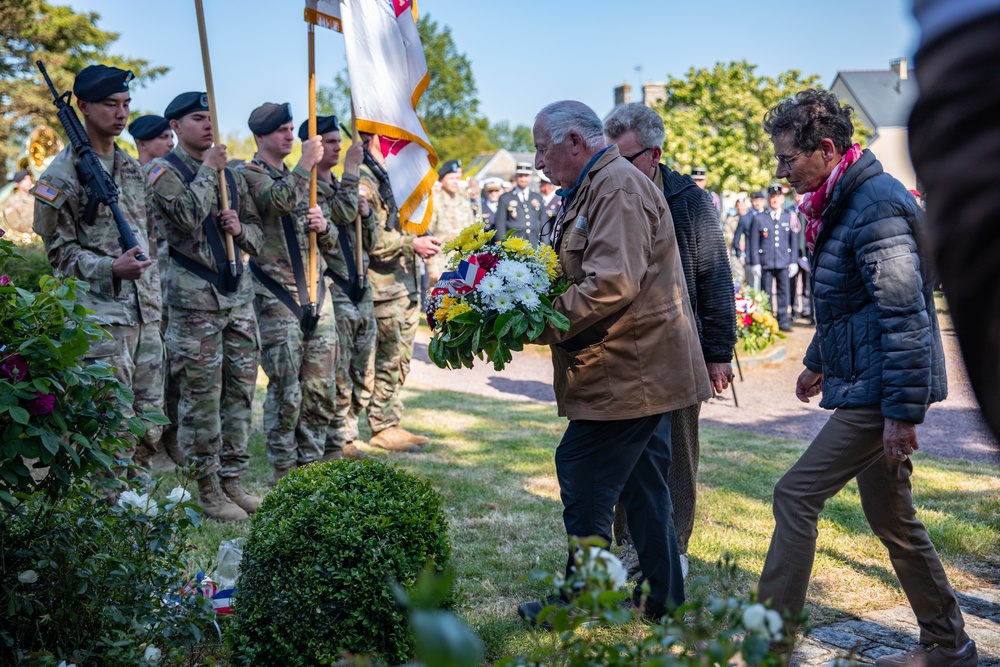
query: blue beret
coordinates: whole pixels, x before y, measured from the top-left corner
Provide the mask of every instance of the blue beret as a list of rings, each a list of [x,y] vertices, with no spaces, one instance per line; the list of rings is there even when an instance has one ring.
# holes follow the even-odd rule
[[[254,110],[249,117],[248,124],[249,128],[253,134],[262,136],[274,132],[282,125],[292,121],[292,115],[291,108],[289,103],[278,104],[267,102]]]
[[[128,125],[128,130],[132,137],[137,140],[151,140],[163,134],[166,130],[170,129],[169,122],[163,117],[156,115],[146,115],[138,118]]]
[[[191,113],[198,111],[205,111],[209,109],[207,94],[202,92],[187,92],[179,95],[168,105],[164,113],[164,117],[168,121],[179,119]]]
[[[317,128],[316,133],[320,135],[331,132],[340,130],[337,116],[317,116]],[[299,126],[298,133],[298,137],[303,141],[309,140],[308,127],[308,119]]]
[[[77,74],[74,83],[73,92],[77,99],[90,102],[96,102],[107,98],[116,93],[129,92],[129,82],[135,77],[131,71],[103,65],[93,65],[85,68]]]
[[[750,195],[751,199],[764,199],[765,197],[764,193],[761,191],[753,191]]]
[[[458,172],[461,168],[461,162],[457,159],[446,161],[438,171],[439,177],[439,181],[449,174]]]

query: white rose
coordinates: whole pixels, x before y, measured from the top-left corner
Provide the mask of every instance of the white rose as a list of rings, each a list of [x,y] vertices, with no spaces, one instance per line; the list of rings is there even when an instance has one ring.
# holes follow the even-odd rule
[[[174,504],[185,503],[192,497],[190,492],[180,486],[177,486],[168,494],[166,499],[169,503]]]
[[[600,564],[604,568],[613,587],[613,590],[618,590],[627,583],[627,572],[621,561],[613,554],[607,550],[596,547],[590,547],[590,559],[595,565]]]
[[[762,604],[757,603],[746,608],[743,614],[743,624],[746,629],[751,632],[758,632],[762,633],[766,632],[766,617],[767,611]]]
[[[144,508],[144,512],[147,516],[151,517],[155,517],[158,513],[159,510],[157,502],[144,494],[144,496],[146,503]]]
[[[18,582],[25,584],[32,584],[38,581],[38,574],[33,570],[29,569],[22,572],[18,574]]]
[[[160,649],[152,645],[148,645],[146,649],[144,655],[144,659],[148,662],[155,663],[159,663],[162,654]]]
[[[766,620],[767,628],[771,637],[776,640],[780,640],[784,624],[781,614],[775,610],[768,610],[766,614]]]
[[[120,495],[118,503],[121,507],[132,510],[139,510],[144,504],[142,501],[143,496],[132,490],[126,490]]]

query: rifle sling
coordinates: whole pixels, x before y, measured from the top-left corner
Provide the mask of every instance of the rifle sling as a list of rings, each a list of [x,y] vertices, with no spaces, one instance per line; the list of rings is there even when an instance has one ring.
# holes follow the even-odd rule
[[[216,266],[214,271],[200,262],[179,252],[172,247],[169,248],[169,256],[181,266],[227,294],[235,291],[243,272],[242,260],[237,262],[237,274],[234,285],[228,285],[228,257],[219,231],[210,212],[202,222],[202,228],[210,247]],[[176,154],[170,153],[163,157],[169,163],[176,168],[187,184],[192,183],[196,176]],[[225,168],[225,177],[230,195],[230,202],[234,211],[238,206],[238,194],[234,177],[230,169]]]

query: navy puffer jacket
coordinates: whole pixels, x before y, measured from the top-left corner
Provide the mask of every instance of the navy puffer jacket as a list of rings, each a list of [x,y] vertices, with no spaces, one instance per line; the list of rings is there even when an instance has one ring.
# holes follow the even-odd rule
[[[921,259],[914,230],[922,213],[912,196],[901,183],[887,173],[867,149],[836,185],[831,203],[823,213],[823,224],[811,261],[817,330],[803,362],[811,371],[823,373],[821,407],[829,409],[880,405],[883,417],[921,424],[929,404],[945,399],[947,392],[944,357],[933,299],[933,284],[921,271]]]

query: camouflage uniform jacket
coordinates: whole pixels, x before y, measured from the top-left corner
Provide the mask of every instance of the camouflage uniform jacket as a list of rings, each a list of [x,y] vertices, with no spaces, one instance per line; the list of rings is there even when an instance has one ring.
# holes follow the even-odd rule
[[[202,225],[203,220],[211,213],[222,238],[226,235],[218,226],[217,215],[219,208],[219,173],[193,158],[179,145],[172,151],[197,175],[189,186],[181,174],[163,158],[153,160],[147,175],[154,194],[157,229],[171,248],[215,271],[215,261]],[[247,269],[235,293],[226,295],[204,279],[185,269],[171,258],[167,274],[168,288],[167,301],[170,305],[193,310],[217,311],[230,309],[250,302],[254,294],[251,278]],[[263,239],[260,217],[244,177],[238,172],[234,174],[239,204],[237,212],[243,232],[234,239],[237,250],[237,261],[244,261],[240,251],[256,256],[260,250]]]
[[[309,207],[309,186],[311,178],[310,172],[298,166],[291,170],[283,165],[281,170],[274,168],[256,154],[253,160],[238,167],[237,171],[243,174],[261,217],[264,240],[261,248],[254,261],[257,266],[286,289],[293,298],[298,299],[296,278],[281,218],[286,215],[292,216],[303,267],[308,276],[309,232],[306,225],[305,215]],[[322,274],[324,267],[323,257],[336,244],[336,231],[332,224],[326,233],[317,234],[317,272]],[[271,296],[270,290],[254,277],[255,292]],[[318,183],[318,192],[323,183],[321,179]],[[329,219],[329,214],[324,209],[324,215]]]
[[[335,242],[329,247],[323,249],[324,259],[331,270],[342,279],[349,281],[351,277],[339,238],[346,231],[352,251],[357,248],[355,217],[345,222],[332,216],[331,225]],[[369,255],[379,236],[378,220],[374,212],[374,208],[370,207],[368,216],[362,219],[362,233],[364,270],[368,270],[370,262]],[[318,179],[318,200],[323,201],[324,212],[328,207],[332,212],[337,203],[340,188],[335,178],[331,184]],[[346,301],[349,297],[334,284],[331,295],[334,301]],[[370,195],[371,189],[366,192]]]
[[[454,239],[462,229],[472,224],[475,220],[472,207],[467,196],[460,188],[455,195],[449,195],[441,188],[440,184],[436,184],[433,193],[433,210],[429,233],[445,243]],[[440,253],[426,260],[429,273],[443,272],[447,254]]]
[[[138,281],[120,280],[113,277],[112,264],[122,253],[117,226],[109,208],[99,204],[93,225],[86,225],[83,220],[88,198],[75,171],[77,159],[71,147],[66,147],[56,157],[41,177],[33,192],[35,196],[34,229],[43,239],[50,263],[59,273],[87,281],[90,286],[89,292],[80,294],[78,301],[95,312],[106,323],[130,326],[159,322],[162,306],[158,267],[153,263]],[[147,231],[147,216],[151,207],[151,195],[139,163],[116,146],[112,171],[113,178],[119,189],[119,206],[140,247],[148,254],[150,247]]]
[[[361,183],[366,189],[370,206],[377,221],[379,232],[376,243],[369,255],[370,261],[368,276],[374,302],[390,301],[397,298],[408,296],[414,299],[419,292],[414,249],[413,245],[414,235],[402,232],[399,228],[387,229],[388,209],[379,194],[377,178],[365,167],[361,166]]]

